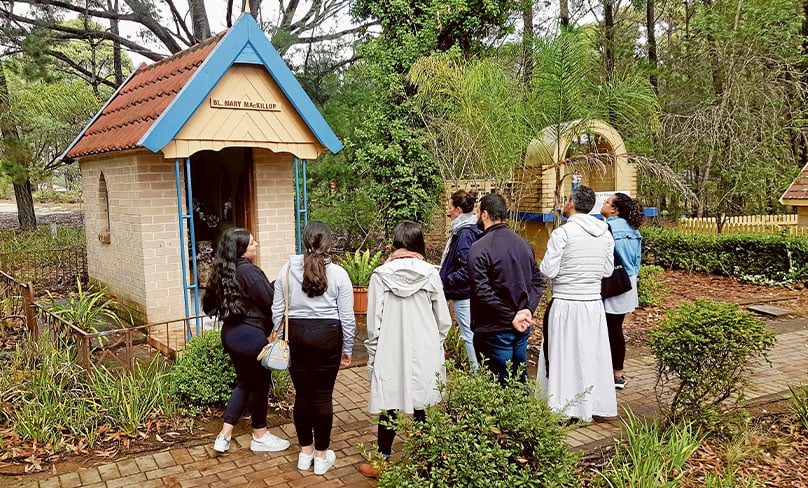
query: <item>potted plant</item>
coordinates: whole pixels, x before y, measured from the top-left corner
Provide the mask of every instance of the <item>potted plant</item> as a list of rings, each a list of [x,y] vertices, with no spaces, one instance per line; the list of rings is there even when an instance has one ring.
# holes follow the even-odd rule
[[[378,251],[372,254],[369,250],[362,251],[357,250],[352,254],[347,252],[340,260],[340,264],[346,271],[353,285],[354,297],[354,309],[355,313],[367,313],[367,289],[373,270],[382,262],[382,252]]]

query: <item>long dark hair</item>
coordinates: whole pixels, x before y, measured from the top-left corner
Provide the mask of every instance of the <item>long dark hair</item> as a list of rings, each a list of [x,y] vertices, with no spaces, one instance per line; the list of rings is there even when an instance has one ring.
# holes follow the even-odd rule
[[[328,286],[326,267],[330,260],[330,255],[333,244],[332,234],[330,229],[324,222],[312,221],[302,230],[302,242],[304,249],[304,270],[302,286],[303,291],[310,297],[320,296],[324,294]]]
[[[641,226],[644,220],[644,211],[642,206],[635,200],[623,193],[614,193],[614,198],[612,204],[619,212],[619,216],[625,219],[633,229],[637,229]]]
[[[393,235],[393,248],[398,249],[403,248],[413,252],[420,253],[423,257],[425,254],[425,243],[423,233],[420,225],[415,222],[406,220],[401,222],[394,228]]]
[[[236,267],[238,259],[245,253],[252,237],[249,230],[243,228],[233,227],[224,231],[219,240],[210,275],[203,298],[203,309],[209,316],[217,316],[223,320],[243,315],[246,311],[243,293],[236,278]]]

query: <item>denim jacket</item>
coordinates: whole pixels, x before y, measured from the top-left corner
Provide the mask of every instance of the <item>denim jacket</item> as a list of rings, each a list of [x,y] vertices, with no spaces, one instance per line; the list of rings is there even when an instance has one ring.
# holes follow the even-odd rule
[[[622,262],[627,272],[631,276],[637,276],[640,268],[642,247],[642,237],[639,231],[631,227],[625,219],[619,216],[614,216],[607,219],[606,221],[610,226],[615,245],[614,247]]]

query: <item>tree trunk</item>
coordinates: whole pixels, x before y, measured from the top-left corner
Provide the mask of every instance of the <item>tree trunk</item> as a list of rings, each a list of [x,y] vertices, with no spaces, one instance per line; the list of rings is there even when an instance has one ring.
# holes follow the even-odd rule
[[[560,22],[564,29],[565,28],[569,27],[570,21],[569,5],[568,0],[560,0]]]
[[[605,46],[606,66],[607,72],[609,75],[613,74],[615,66],[614,39],[614,7],[613,0],[604,0],[604,28]]]
[[[655,23],[654,0],[646,0],[646,19],[647,37],[648,59],[650,67],[649,81],[653,88],[655,93],[658,95],[659,91],[658,87],[657,66],[658,61],[657,52],[657,44],[655,34]]]
[[[14,182],[13,185],[17,206],[19,226],[21,230],[34,230],[36,227],[36,218],[34,208],[30,181],[27,177],[25,181],[20,183]]]
[[[18,175],[12,175],[13,186],[17,205],[19,225],[21,230],[31,230],[36,228],[36,219],[33,204],[30,181],[26,173],[24,180]],[[0,129],[3,140],[14,139],[19,139],[16,127],[8,116],[11,110],[9,93],[4,69],[4,65],[0,62],[0,119],[5,120]]]
[[[210,37],[211,33],[205,6],[204,0],[189,0],[189,7],[191,15],[192,24],[195,41],[199,42]]]
[[[531,82],[533,75],[534,62],[533,57],[534,23],[533,8],[533,4],[532,0],[525,0],[523,7],[523,52],[524,60],[523,83],[525,89],[525,93],[529,92]]]
[[[118,38],[120,34],[119,29],[119,20],[116,18],[110,18],[110,32],[115,35],[115,39],[113,41],[113,69],[116,85],[119,86],[123,83],[122,58],[121,44]],[[107,5],[110,10],[117,13],[119,10],[119,4],[118,0],[113,1],[111,0],[107,0]]]

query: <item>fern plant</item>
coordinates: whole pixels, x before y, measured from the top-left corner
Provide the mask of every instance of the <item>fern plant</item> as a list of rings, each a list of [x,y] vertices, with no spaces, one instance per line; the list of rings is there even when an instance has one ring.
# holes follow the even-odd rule
[[[371,276],[375,268],[378,267],[382,260],[382,254],[380,250],[373,254],[368,250],[363,251],[357,250],[352,254],[347,252],[340,260],[340,264],[346,271],[354,287],[367,287]]]

